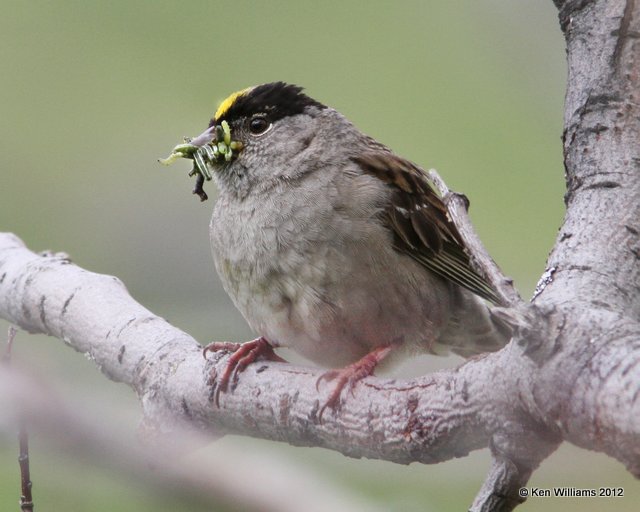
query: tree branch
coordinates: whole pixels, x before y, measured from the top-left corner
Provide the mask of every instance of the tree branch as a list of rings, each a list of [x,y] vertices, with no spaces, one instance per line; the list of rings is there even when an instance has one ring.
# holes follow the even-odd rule
[[[519,489],[525,486],[530,476],[530,471],[521,472],[517,466],[510,459],[502,459],[494,455],[492,461],[492,465],[483,485],[470,508],[470,512],[493,511],[511,510],[521,503],[525,501],[524,497],[519,496]]]
[[[535,392],[546,399],[538,401],[544,415],[557,423],[566,439],[580,446],[603,451],[621,460],[634,475],[640,476],[640,330],[637,321],[640,310],[640,102],[640,4],[631,0],[588,1],[566,1],[560,10],[561,23],[567,43],[568,81],[565,107],[564,156],[567,184],[567,214],[548,262],[548,268],[554,269],[552,281],[536,300],[536,304],[553,312],[555,334],[536,356],[543,363]]]
[[[504,418],[496,414],[501,402],[509,401],[511,390],[496,384],[494,370],[500,359],[510,357],[507,352],[474,359],[454,371],[445,371],[409,381],[369,378],[354,390],[355,397],[347,397],[343,410],[324,416],[321,424],[317,416],[323,393],[316,390],[315,383],[323,370],[269,362],[251,365],[243,374],[234,390],[221,396],[219,409],[214,406],[207,381],[213,366],[219,374],[227,361],[222,353],[212,362],[205,361],[198,342],[135,302],[118,279],[89,272],[74,265],[64,256],[32,254],[15,236],[4,234],[0,236],[0,315],[30,332],[40,332],[60,338],[75,349],[90,356],[108,378],[130,385],[140,397],[148,422],[166,428],[177,420],[214,432],[234,432],[302,445],[324,446],[355,457],[381,458],[401,463],[419,462],[432,463],[467,454],[471,450],[486,446],[492,434]],[[493,396],[487,396],[482,383],[492,381]]]

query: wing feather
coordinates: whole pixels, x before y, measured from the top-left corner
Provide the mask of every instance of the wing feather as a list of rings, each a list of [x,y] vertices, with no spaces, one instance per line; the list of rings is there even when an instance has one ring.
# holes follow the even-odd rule
[[[495,290],[471,266],[468,254],[458,230],[449,218],[444,204],[431,185],[425,172],[410,162],[385,151],[370,151],[353,159],[363,170],[385,182],[393,191],[384,215],[388,228],[393,232],[395,249],[406,254],[432,272],[496,304],[501,302]]]

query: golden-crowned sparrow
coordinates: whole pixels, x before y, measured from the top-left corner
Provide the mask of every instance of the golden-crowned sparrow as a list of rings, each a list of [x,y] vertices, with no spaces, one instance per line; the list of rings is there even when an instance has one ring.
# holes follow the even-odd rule
[[[338,381],[324,406],[336,407],[343,387],[369,374],[389,352],[453,352],[465,356],[498,349],[506,343],[505,331],[494,321],[484,300],[500,302],[495,292],[470,265],[467,251],[439,196],[434,191],[424,171],[359,130],[340,113],[305,95],[300,87],[278,81],[238,91],[222,102],[205,133],[176,147],[167,162],[179,157],[193,158],[197,192],[204,201],[203,180],[213,177],[220,191],[209,226],[215,266],[227,293],[260,338],[244,344],[213,343],[204,350],[233,350],[224,374],[217,379],[217,393],[225,391],[235,375],[260,355],[277,360],[272,348],[285,346],[324,366],[345,368],[328,372],[324,376]]]

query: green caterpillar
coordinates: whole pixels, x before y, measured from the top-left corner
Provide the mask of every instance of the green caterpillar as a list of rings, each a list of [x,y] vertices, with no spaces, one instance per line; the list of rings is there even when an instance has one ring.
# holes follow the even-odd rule
[[[215,125],[196,138],[185,138],[184,143],[176,146],[167,158],[157,160],[164,165],[169,165],[181,158],[193,159],[193,166],[188,176],[196,176],[196,183],[193,193],[199,196],[202,202],[209,198],[203,188],[204,180],[210,181],[212,177],[209,165],[231,161],[242,148],[242,142],[231,140],[231,131],[228,123],[225,119],[220,125]]]

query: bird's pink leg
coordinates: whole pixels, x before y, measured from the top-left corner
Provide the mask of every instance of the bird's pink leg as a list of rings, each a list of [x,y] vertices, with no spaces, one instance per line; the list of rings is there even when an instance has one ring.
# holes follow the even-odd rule
[[[219,407],[219,396],[221,392],[226,392],[231,381],[235,382],[237,378],[238,373],[242,372],[248,365],[260,358],[268,361],[287,362],[274,352],[273,348],[269,342],[263,337],[256,338],[258,339],[243,343],[221,342],[213,342],[203,348],[203,355],[205,359],[208,352],[226,351],[232,352],[222,374],[218,380],[214,369],[209,380],[209,385],[215,385],[214,402]]]
[[[336,380],[336,384],[328,399],[319,411],[318,417],[321,421],[324,412],[326,408],[336,409],[340,403],[340,397],[343,389],[348,386],[351,391],[357,382],[368,376],[372,375],[377,365],[389,354],[392,349],[392,345],[384,345],[373,350],[356,362],[349,365],[341,369],[330,370],[321,375],[316,383],[316,389],[322,381],[331,381]]]

